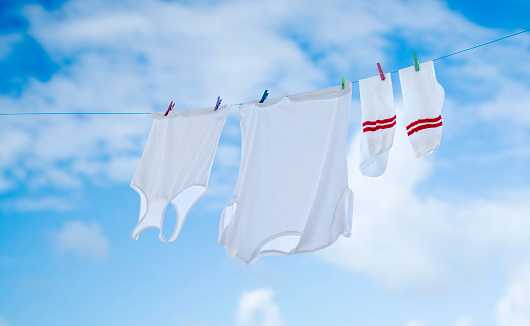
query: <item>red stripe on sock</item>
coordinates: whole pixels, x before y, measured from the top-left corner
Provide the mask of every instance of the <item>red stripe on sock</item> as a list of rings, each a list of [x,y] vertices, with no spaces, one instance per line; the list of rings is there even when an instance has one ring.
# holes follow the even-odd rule
[[[420,119],[408,125],[406,128],[408,130],[419,124],[424,123],[435,123],[439,121],[441,121],[441,115],[436,118],[424,119]]]
[[[386,119],[381,120],[369,121],[365,121],[362,125],[362,127],[364,127],[368,125],[385,124],[389,123],[396,119],[396,114],[394,117]]]
[[[442,125],[442,121],[438,122],[440,123],[432,124],[427,124],[419,126],[409,131],[408,132],[408,136],[412,135],[414,133],[425,129],[441,127]]]
[[[393,127],[396,125],[396,121],[393,122],[393,123],[386,125],[380,125],[373,127],[367,127],[363,128],[363,132],[374,131],[381,129],[385,129]]]

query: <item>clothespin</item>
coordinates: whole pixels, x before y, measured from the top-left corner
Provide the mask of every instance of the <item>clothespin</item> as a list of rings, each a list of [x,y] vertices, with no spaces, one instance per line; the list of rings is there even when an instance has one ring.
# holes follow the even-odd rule
[[[165,116],[167,116],[170,111],[172,110],[175,105],[173,102],[172,100],[167,110],[164,115]]]
[[[268,95],[268,90],[264,90],[266,91],[264,92],[262,97],[260,101],[259,102],[259,103],[263,103],[266,98],[267,100],[267,98],[269,94]]]
[[[343,75],[342,76],[342,89],[346,88],[345,87],[345,79]]]
[[[217,102],[215,107],[214,110],[215,111],[218,109],[222,101],[223,100],[219,97],[221,96],[218,96]]]
[[[415,67],[415,71],[419,71],[419,65],[416,53],[417,52],[413,52],[414,62]]]
[[[385,77],[383,71],[379,62],[378,61],[377,65],[381,79],[381,80],[385,80]]]

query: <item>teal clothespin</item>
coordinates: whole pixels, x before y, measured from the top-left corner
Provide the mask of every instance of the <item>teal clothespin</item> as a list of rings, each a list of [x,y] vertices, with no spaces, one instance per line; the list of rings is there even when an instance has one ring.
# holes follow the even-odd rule
[[[419,65],[416,53],[417,52],[413,52],[414,61],[415,71],[419,71]]]
[[[265,99],[266,100],[267,99],[269,94],[268,95],[268,90],[264,90],[266,91],[264,92],[262,97],[260,101],[259,102],[259,103],[263,103]]]
[[[342,76],[342,89],[346,88],[345,87],[345,79],[343,75]]]

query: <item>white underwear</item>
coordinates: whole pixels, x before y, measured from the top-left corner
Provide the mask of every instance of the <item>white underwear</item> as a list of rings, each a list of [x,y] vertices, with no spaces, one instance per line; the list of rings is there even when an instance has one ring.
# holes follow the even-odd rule
[[[241,106],[242,159],[238,178],[232,201],[223,210],[220,223],[219,244],[225,246],[229,257],[237,256],[248,264],[263,256],[283,256],[296,253],[311,252],[328,246],[335,242],[339,235],[350,237],[353,206],[353,193],[348,186],[346,151],[347,128],[351,101],[351,82],[347,81],[344,91],[340,86],[267,100],[263,103],[252,102]]]
[[[160,228],[159,239],[163,242],[170,242],[175,240],[179,235],[188,212],[206,191],[211,169],[222,129],[229,110],[228,104],[215,111],[211,108],[177,111],[171,111],[166,117],[163,112],[152,113],[153,123],[143,154],[132,180],[131,186],[141,197],[139,220],[131,234],[131,238],[137,240],[141,232],[148,228]],[[166,208],[171,201],[177,212],[177,220],[173,234],[169,240],[164,237],[162,231],[162,226]]]

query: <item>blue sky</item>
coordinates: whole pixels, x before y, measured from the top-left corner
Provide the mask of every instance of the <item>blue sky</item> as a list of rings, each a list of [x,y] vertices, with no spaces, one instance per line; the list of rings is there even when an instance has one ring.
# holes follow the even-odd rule
[[[432,154],[415,160],[399,118],[403,113],[398,75],[392,75],[399,125],[386,174],[379,178],[363,178],[358,171],[360,112],[358,88],[354,83],[348,142],[349,183],[355,194],[352,237],[317,253],[264,258],[249,266],[227,254],[217,243],[219,215],[232,196],[240,161],[239,113],[232,108],[222,134],[207,193],[193,208],[177,241],[161,244],[154,229],[144,231],[137,242],[128,237],[138,218],[139,197],[129,186],[151,126],[150,116],[0,116],[0,326],[39,325],[68,325],[291,326],[295,325],[506,326],[530,326],[530,130],[530,33],[435,62],[436,76],[447,93],[442,113],[444,125],[441,147]],[[410,1],[199,1],[13,1],[0,3],[0,112],[147,112],[164,110],[172,99],[179,110],[213,106],[219,94],[227,104],[258,99],[267,88],[272,97],[337,85],[342,74],[352,81],[377,75],[376,61],[388,72],[412,65],[412,50],[425,61],[529,28],[527,14],[530,9],[529,1]],[[168,210],[164,232],[168,237],[175,222],[175,212]]]

